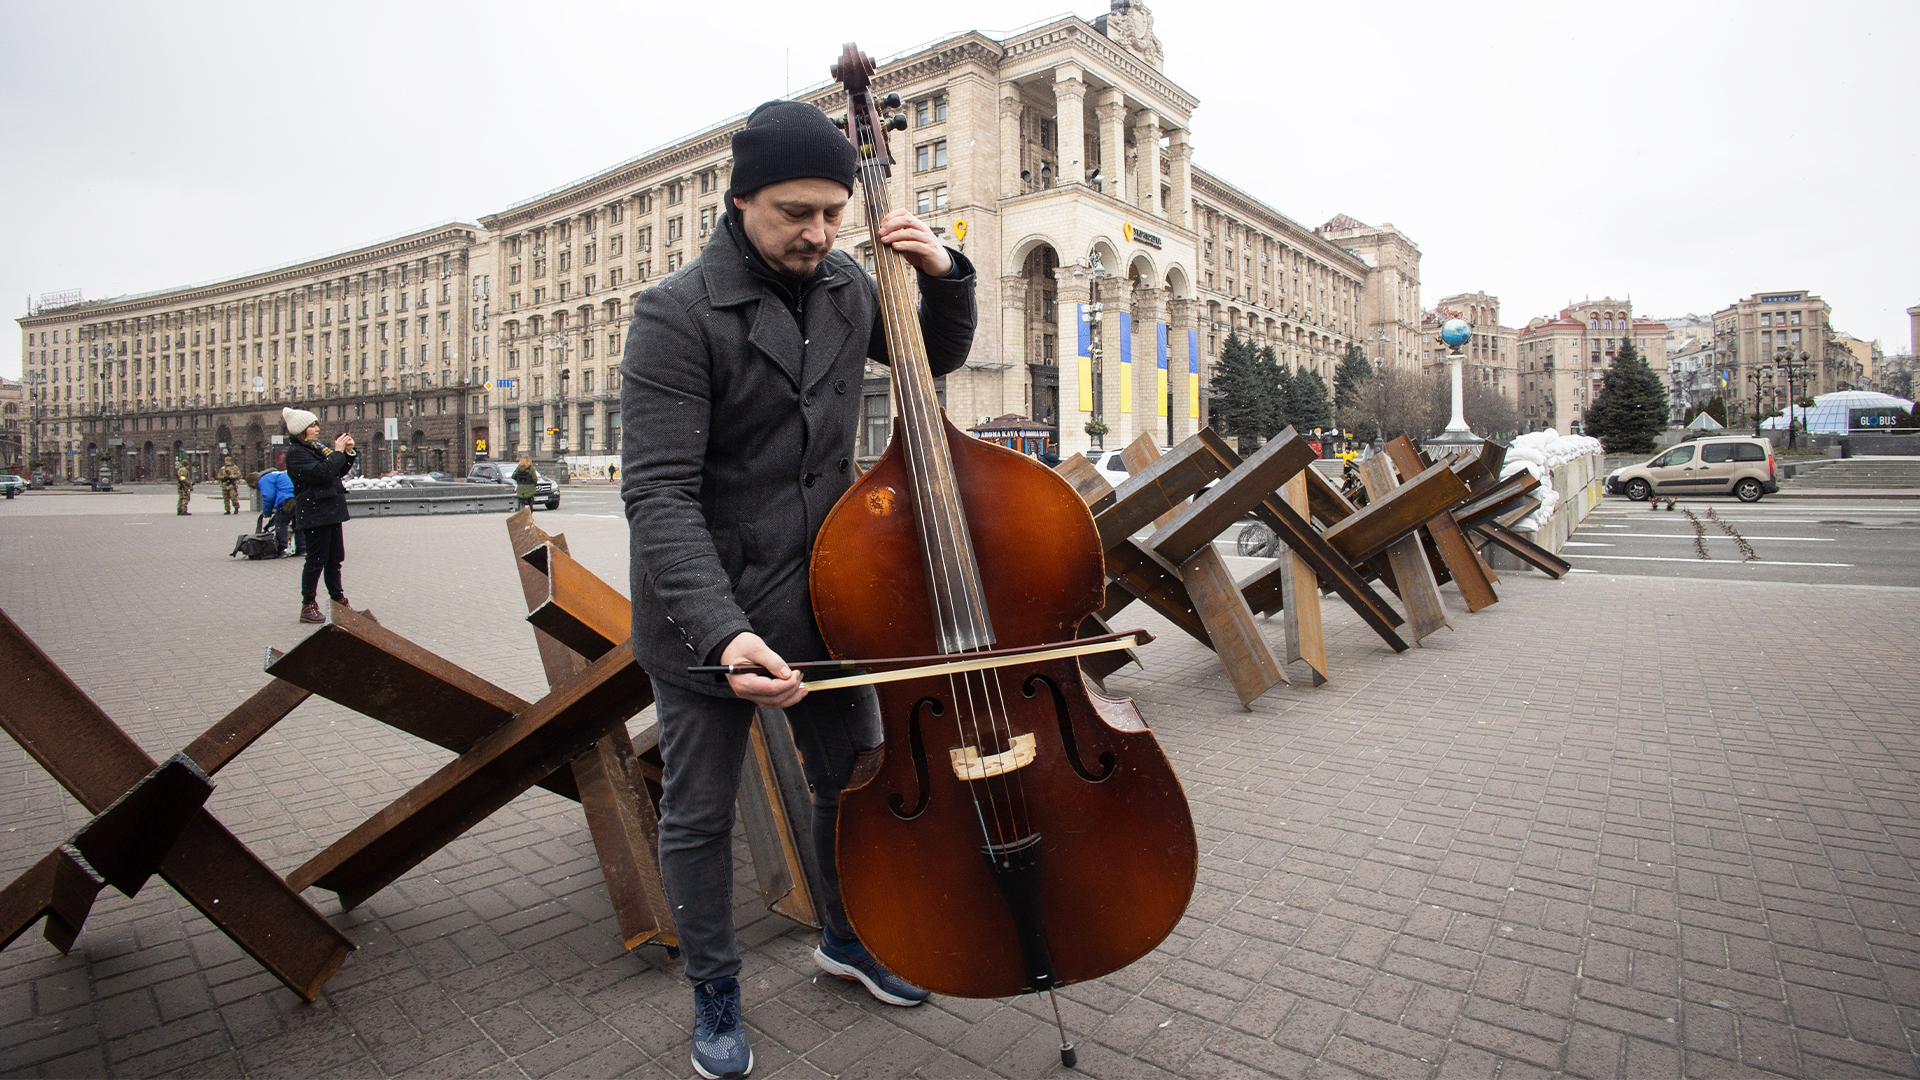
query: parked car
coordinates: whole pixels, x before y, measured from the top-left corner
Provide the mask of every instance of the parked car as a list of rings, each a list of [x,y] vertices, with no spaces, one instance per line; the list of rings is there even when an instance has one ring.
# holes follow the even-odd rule
[[[1116,450],[1111,451],[1102,451],[1093,457],[1094,462],[1101,475],[1116,489],[1128,479],[1130,473],[1123,460],[1123,452]]]
[[[512,477],[518,462],[512,461],[481,461],[473,464],[467,477],[467,482],[516,486]],[[537,480],[534,502],[538,504],[544,503],[545,509],[554,510],[561,504],[556,484],[535,468]]]
[[[9,474],[0,474],[0,492],[10,497],[24,493],[29,486],[27,480],[17,475]]]
[[[1730,494],[1744,502],[1754,502],[1779,490],[1771,444],[1763,438],[1721,436],[1676,445],[1643,464],[1616,469],[1606,477],[1605,490],[1612,494],[1623,494],[1636,502],[1655,496]]]

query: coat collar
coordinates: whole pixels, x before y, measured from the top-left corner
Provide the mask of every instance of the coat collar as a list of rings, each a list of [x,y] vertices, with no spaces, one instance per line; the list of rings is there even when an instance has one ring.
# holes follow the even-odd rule
[[[804,337],[782,298],[775,294],[774,287],[751,268],[737,224],[724,219],[700,257],[710,302],[714,308],[740,307],[752,302],[757,308],[749,318],[748,344],[777,365],[796,388],[803,388],[825,376],[854,328],[841,290],[852,281],[857,269],[843,252],[832,252],[801,288],[806,327]]]

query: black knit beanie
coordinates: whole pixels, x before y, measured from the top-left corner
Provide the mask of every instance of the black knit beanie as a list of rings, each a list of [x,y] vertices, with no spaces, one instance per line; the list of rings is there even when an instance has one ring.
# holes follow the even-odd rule
[[[778,100],[763,103],[752,112],[745,127],[732,137],[733,167],[729,197],[745,198],[766,185],[799,178],[822,178],[843,184],[851,195],[858,161],[849,139],[815,106],[801,102]]]

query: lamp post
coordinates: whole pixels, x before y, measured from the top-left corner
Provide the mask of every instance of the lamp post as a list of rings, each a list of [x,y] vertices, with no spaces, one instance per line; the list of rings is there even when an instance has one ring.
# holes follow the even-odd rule
[[[1773,378],[1773,369],[1769,367],[1761,367],[1748,372],[1748,379],[1754,386],[1755,403],[1754,408],[1754,437],[1761,437],[1761,432],[1763,412],[1761,402],[1763,382],[1770,385]]]
[[[1463,319],[1456,317],[1445,320],[1441,327],[1440,338],[1447,347],[1451,395],[1451,418],[1445,430],[1437,437],[1428,441],[1427,446],[1437,446],[1447,451],[1462,450],[1478,442],[1465,420],[1464,413],[1463,369],[1465,364],[1461,349],[1471,338],[1471,326]]]
[[[556,454],[563,476],[565,472],[564,456],[568,450],[567,393],[570,371],[566,366],[568,353],[571,348],[570,342],[564,332],[557,332],[549,336],[548,343],[556,370],[555,390],[557,395],[553,427],[555,439]]]
[[[39,458],[39,428],[41,413],[41,385],[45,378],[45,372],[38,368],[25,373],[29,394],[29,431],[31,446],[30,455],[27,465],[29,483],[34,479],[33,474],[42,468]]]
[[[1087,314],[1089,329],[1089,353],[1087,360],[1090,370],[1091,400],[1091,418],[1085,426],[1094,449],[1104,449],[1103,437],[1108,428],[1104,422],[1102,352],[1103,337],[1102,326],[1102,307],[1097,294],[1098,282],[1106,275],[1097,250],[1078,262],[1072,272],[1073,277],[1087,276],[1089,292]]]
[[[1794,391],[1797,374],[1801,373],[1800,368],[1809,357],[1806,351],[1795,352],[1789,349],[1776,350],[1777,366],[1784,372],[1788,384],[1786,413],[1788,440],[1787,449],[1792,450],[1796,448],[1795,427],[1795,410],[1798,406]]]

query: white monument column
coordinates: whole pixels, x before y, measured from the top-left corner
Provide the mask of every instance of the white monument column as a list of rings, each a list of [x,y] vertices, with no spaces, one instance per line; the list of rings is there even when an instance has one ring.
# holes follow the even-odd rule
[[[1471,337],[1471,328],[1465,320],[1456,317],[1447,319],[1442,326],[1440,336],[1447,348],[1452,399],[1452,412],[1448,426],[1440,436],[1427,441],[1426,445],[1448,452],[1453,452],[1477,445],[1480,440],[1471,431],[1464,417],[1463,364],[1461,348]]]

